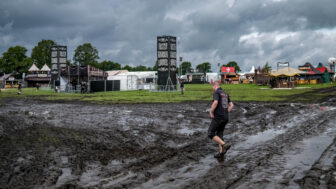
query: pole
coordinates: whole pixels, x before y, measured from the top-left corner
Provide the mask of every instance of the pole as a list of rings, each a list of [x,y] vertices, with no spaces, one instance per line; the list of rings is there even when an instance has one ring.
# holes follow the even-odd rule
[[[77,64],[77,71],[78,77],[76,90],[79,90],[77,88],[79,85],[79,61]]]
[[[68,76],[69,74],[68,81],[68,92],[70,92],[70,88],[69,90],[70,86],[70,82],[71,78],[70,73],[70,65],[68,65]]]
[[[180,78],[181,80],[182,72],[182,61],[180,59]]]

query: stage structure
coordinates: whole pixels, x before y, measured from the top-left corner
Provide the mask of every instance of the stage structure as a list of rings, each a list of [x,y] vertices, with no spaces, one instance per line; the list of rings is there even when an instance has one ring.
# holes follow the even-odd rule
[[[61,71],[63,71],[67,68],[66,64],[67,58],[67,46],[51,46],[51,79],[53,88],[55,88],[55,86],[60,86],[60,77]]]
[[[165,90],[167,91],[172,90],[176,90],[176,37],[170,36],[158,36],[157,39],[157,50],[158,72],[158,81],[157,79],[158,90]]]

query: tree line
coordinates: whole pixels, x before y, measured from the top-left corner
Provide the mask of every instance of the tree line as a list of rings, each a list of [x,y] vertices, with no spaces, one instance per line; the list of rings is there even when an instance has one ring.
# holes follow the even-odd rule
[[[0,58],[0,74],[11,73],[15,75],[20,79],[23,73],[27,73],[29,68],[35,63],[37,67],[41,68],[45,63],[51,68],[51,46],[58,44],[52,40],[47,40],[43,39],[35,46],[33,48],[30,56],[26,56],[27,48],[20,46],[15,46],[9,47],[7,51],[2,53],[2,55]],[[134,66],[127,65],[123,66],[117,62],[114,62],[110,60],[104,60],[99,62],[98,50],[89,43],[85,43],[76,47],[72,61],[68,59],[67,61],[67,65],[79,65],[83,66],[90,65],[105,71],[110,70],[117,70],[140,71],[150,71],[157,70],[156,66],[151,67],[147,67],[142,65]]]
[[[31,65],[35,63],[37,67],[41,68],[45,63],[51,68],[51,46],[58,44],[52,40],[47,40],[43,39],[35,46],[33,48],[30,56],[26,55],[27,51],[26,47],[18,46],[9,47],[7,51],[2,54],[2,57],[0,57],[0,74],[7,73],[14,73],[20,78],[23,73],[27,73]],[[98,61],[99,59],[98,50],[89,43],[85,43],[78,46],[75,50],[72,60],[67,60],[67,65],[79,65],[83,66],[90,65],[105,71],[110,70],[117,70],[140,71],[157,71],[157,60],[153,67],[147,67],[142,65],[134,66],[126,65],[122,66],[120,63],[109,60]],[[202,63],[197,65],[194,70],[190,61],[185,61],[179,66],[177,66],[177,73],[183,75],[189,72],[195,72],[204,73],[211,72],[211,63],[207,62]],[[231,61],[226,64],[220,66],[235,67],[236,72],[241,71],[236,61]],[[269,71],[268,62],[265,70]]]

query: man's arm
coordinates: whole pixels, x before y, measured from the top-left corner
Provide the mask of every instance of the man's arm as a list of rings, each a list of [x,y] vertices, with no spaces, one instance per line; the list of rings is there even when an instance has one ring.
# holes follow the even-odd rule
[[[231,101],[229,104],[228,111],[229,112],[233,109],[234,105]]]
[[[216,108],[218,104],[218,100],[214,100],[210,110],[210,117],[213,118],[214,118],[214,114],[215,108]]]

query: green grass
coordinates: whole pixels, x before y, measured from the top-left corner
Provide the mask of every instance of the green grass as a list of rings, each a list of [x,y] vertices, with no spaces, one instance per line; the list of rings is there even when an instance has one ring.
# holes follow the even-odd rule
[[[130,91],[100,92],[90,94],[68,93],[55,93],[50,90],[42,90],[36,91],[35,88],[24,88],[21,95],[17,95],[17,89],[9,89],[3,90],[0,94],[0,98],[24,98],[48,100],[55,101],[59,100],[80,101],[98,103],[162,103],[193,101],[211,101],[213,92],[210,84],[190,84],[185,86],[186,91],[184,95],[181,95],[180,92],[150,92],[146,90]],[[306,85],[301,85],[298,87],[309,87],[311,88],[284,90],[275,90],[265,86],[258,86],[251,84],[227,85],[222,85],[222,88],[229,93],[232,101],[261,101],[265,102],[272,101],[317,101],[331,95],[335,95],[335,93],[321,93],[315,90],[323,88],[335,87],[335,84],[326,83],[328,84]]]

